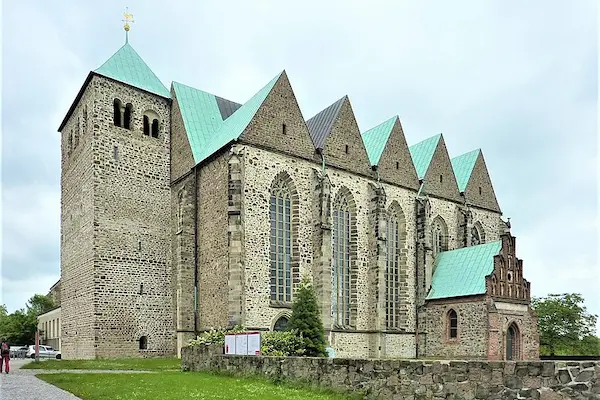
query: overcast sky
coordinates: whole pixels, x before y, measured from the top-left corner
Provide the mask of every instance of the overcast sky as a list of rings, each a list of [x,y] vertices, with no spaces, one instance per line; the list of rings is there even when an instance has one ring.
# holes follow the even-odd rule
[[[306,120],[347,93],[362,132],[395,115],[400,116],[409,145],[442,131],[452,157],[481,147],[504,215],[511,218],[513,234],[517,237],[517,256],[524,260],[524,276],[532,282],[532,295],[541,296],[557,292],[581,292],[590,311],[600,315],[600,282],[598,256],[597,29],[598,10],[596,0],[401,1],[353,0],[251,1],[104,1],[100,2],[15,0],[2,2],[2,302],[12,311],[23,306],[34,293],[45,293],[59,277],[60,201],[60,147],[57,129],[89,71],[98,67],[125,43],[121,19],[126,4],[134,17],[129,41],[169,89],[173,80],[243,103],[282,70],[286,70]]]

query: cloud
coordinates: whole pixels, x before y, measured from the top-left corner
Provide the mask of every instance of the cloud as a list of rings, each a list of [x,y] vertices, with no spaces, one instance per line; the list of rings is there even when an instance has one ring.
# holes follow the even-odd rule
[[[129,40],[168,88],[172,79],[242,103],[285,68],[306,119],[348,93],[362,131],[399,114],[410,145],[442,131],[452,156],[482,147],[502,210],[511,220],[519,242],[518,248],[535,296],[557,291],[583,292],[590,310],[600,315],[600,296],[592,284],[598,282],[597,105],[597,2],[588,0],[571,3],[543,0],[526,1],[442,2],[309,0],[297,3],[271,1],[199,3],[191,0],[178,2],[176,7],[164,2],[135,0],[128,3],[135,19]],[[121,26],[122,1],[113,0],[97,3],[66,1],[57,4],[30,0],[3,4],[3,148],[2,161],[4,254],[2,275],[26,289],[50,274],[57,279],[59,233],[60,148],[56,130],[89,70],[97,68],[123,44],[124,36]],[[5,301],[15,304],[19,299],[4,289]]]

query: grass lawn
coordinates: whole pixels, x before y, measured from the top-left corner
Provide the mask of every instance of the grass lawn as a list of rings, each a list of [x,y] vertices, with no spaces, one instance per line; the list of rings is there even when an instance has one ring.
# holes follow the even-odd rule
[[[83,369],[94,370],[136,370],[157,371],[180,370],[181,366],[181,360],[176,358],[127,358],[125,359],[107,359],[85,360],[60,360],[52,359],[36,362],[27,363],[21,368],[26,369],[40,369],[51,370],[70,369],[79,370]]]
[[[275,384],[259,379],[222,376],[193,372],[165,372],[146,374],[101,374],[38,374],[37,377],[85,400],[125,400],[158,399],[162,400],[181,399],[195,399],[210,400],[214,399],[241,400],[273,400],[277,399],[296,400],[339,400],[352,398],[328,392],[294,388]]]

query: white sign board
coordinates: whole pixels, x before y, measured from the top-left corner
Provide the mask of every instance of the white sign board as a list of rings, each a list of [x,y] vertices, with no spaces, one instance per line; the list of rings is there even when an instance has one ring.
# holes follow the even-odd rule
[[[225,335],[225,354],[237,354],[235,353],[236,343],[236,335]]]
[[[247,334],[238,334],[236,335],[235,354],[238,355],[247,355]]]
[[[249,332],[247,336],[248,337],[247,344],[247,354],[250,355],[260,355],[261,345],[261,336],[260,332]]]
[[[260,355],[261,341],[261,336],[260,332],[244,332],[242,333],[238,333],[225,335],[225,354],[234,355]]]

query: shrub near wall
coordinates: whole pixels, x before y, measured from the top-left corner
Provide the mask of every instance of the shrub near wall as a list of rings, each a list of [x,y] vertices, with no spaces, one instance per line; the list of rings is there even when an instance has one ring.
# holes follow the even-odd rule
[[[350,392],[361,391],[366,399],[419,399],[428,400],[451,399],[540,399],[544,400],[565,399],[600,399],[600,362],[565,362],[543,361],[528,362],[470,361],[381,360],[329,359],[325,358],[293,357],[225,356],[221,346],[203,346],[182,348],[182,369],[188,371],[207,371],[224,372],[236,375],[261,375],[277,381],[289,381],[307,382],[312,385],[345,390]]]

